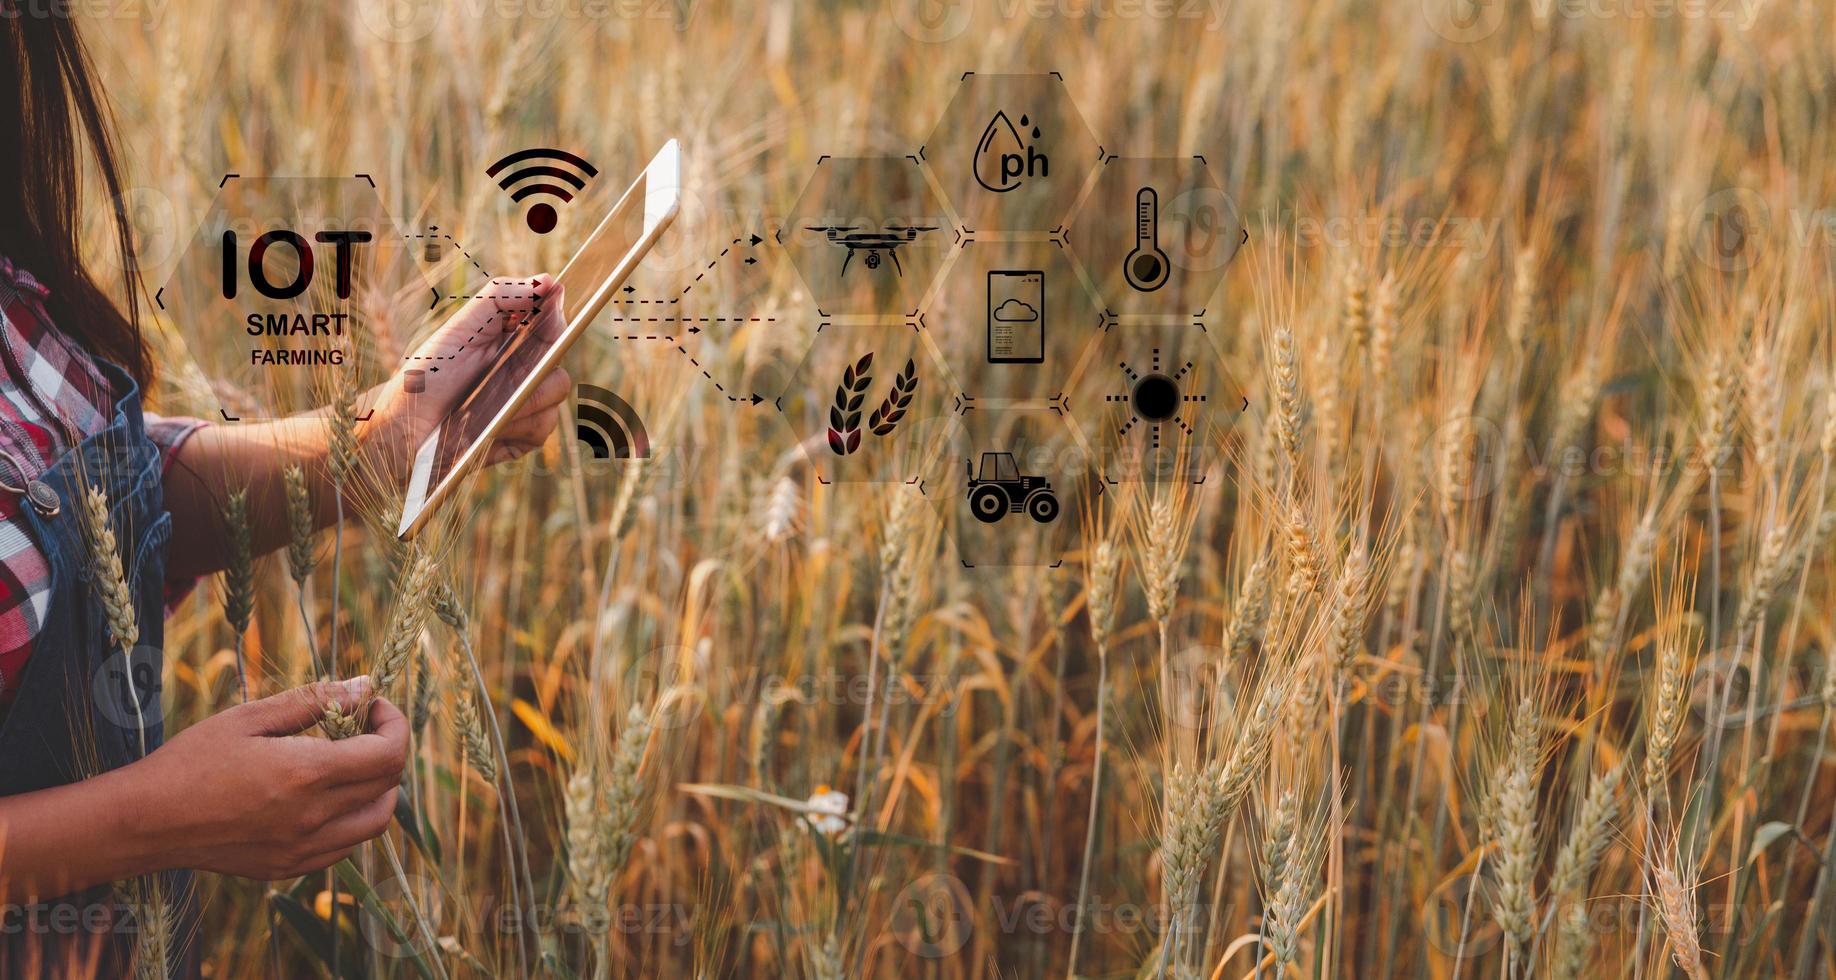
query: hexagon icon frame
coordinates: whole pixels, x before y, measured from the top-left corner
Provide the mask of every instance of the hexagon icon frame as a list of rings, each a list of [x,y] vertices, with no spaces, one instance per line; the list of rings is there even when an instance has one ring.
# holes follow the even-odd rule
[[[216,411],[223,422],[278,418],[323,404],[327,384],[320,370],[352,370],[359,389],[381,380],[395,365],[369,324],[420,323],[441,298],[412,257],[416,248],[388,211],[367,173],[344,177],[247,177],[226,173],[205,215],[154,299],[161,316],[183,325],[172,332],[211,379]]]
[[[937,447],[948,432],[947,392],[954,387],[920,323],[838,323],[823,322],[784,391],[772,401],[821,483],[922,483],[938,465]]]
[[[1207,328],[1200,322],[1107,322],[1090,344],[1063,402],[1097,469],[1107,483],[1154,482],[1175,477],[1202,484],[1223,458],[1222,434],[1238,420],[1247,404],[1242,383],[1231,374]]]
[[[1051,232],[1062,228],[1075,206],[1089,176],[1104,155],[1102,144],[1087,124],[1059,73],[1019,74],[982,74],[967,72],[918,153],[935,177],[954,218],[969,233]]]
[[[926,480],[927,494],[962,568],[1058,567],[1078,545],[1079,514],[1105,492],[1101,478],[1092,468],[1080,434],[1058,406],[1013,406],[985,410],[971,404],[962,406],[952,420],[937,473]],[[1043,520],[1042,496],[1052,496],[1051,517]]]
[[[986,406],[1056,401],[1065,390],[1094,334],[1103,324],[1102,312],[1087,277],[1061,238],[1025,239],[969,237],[955,249],[921,315],[965,399]],[[1024,310],[1026,316],[1004,316],[1006,309]]]
[[[944,264],[958,232],[915,156],[840,157],[824,154],[775,236],[798,272],[818,312],[822,317],[916,317],[923,299]]]
[[[1203,157],[1129,157],[1105,156],[1073,215],[1066,236],[1110,317],[1205,318],[1208,305],[1221,289],[1226,271],[1248,237],[1239,211]]]

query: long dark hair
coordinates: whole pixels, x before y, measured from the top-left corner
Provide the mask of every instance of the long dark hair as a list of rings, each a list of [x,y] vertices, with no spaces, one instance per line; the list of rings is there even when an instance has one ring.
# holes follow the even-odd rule
[[[139,326],[139,286],[132,231],[124,205],[108,109],[72,16],[54,12],[21,10],[14,0],[0,0],[0,92],[15,91],[16,97],[0,96],[0,144],[15,148],[0,154],[0,254],[28,271],[51,291],[46,307],[58,329],[94,355],[114,361],[144,382],[152,371]],[[112,217],[122,276],[120,308],[83,267],[79,245],[81,182],[79,139],[93,155]]]

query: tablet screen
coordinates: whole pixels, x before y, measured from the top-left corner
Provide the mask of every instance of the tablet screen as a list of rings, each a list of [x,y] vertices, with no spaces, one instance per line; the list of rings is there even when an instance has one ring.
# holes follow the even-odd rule
[[[565,326],[552,310],[542,311],[529,291],[516,291],[498,303],[508,320],[498,356],[469,394],[417,451],[404,504],[400,532],[405,538],[418,526],[420,514],[440,499],[447,485],[463,473],[520,401],[554,362],[602,309],[674,213],[677,193],[675,141],[671,141],[627,190],[556,278],[565,291]]]

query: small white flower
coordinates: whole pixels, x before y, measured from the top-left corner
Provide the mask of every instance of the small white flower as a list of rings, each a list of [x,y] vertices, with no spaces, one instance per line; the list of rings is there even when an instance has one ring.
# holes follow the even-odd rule
[[[807,816],[814,829],[828,836],[836,836],[849,828],[849,822],[847,818],[849,799],[847,794],[821,783],[806,803],[816,812]]]

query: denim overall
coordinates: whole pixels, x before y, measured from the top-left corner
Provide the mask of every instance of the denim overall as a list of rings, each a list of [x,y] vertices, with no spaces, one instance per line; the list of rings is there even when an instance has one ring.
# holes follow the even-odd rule
[[[46,516],[22,499],[19,511],[53,574],[50,600],[12,707],[0,728],[0,795],[18,794],[66,784],[140,759],[143,719],[147,752],[162,744],[161,687],[165,571],[172,519],[163,508],[161,454],[144,432],[138,385],[118,366],[97,362],[117,398],[111,425],[67,452],[39,477],[56,492],[61,505],[56,516]],[[136,925],[121,896],[105,885],[24,909],[9,906],[0,917],[0,976],[61,976],[70,971],[106,978],[131,973]],[[133,597],[140,633],[133,656],[123,655],[110,638],[106,614],[90,575],[81,508],[86,486],[106,491],[112,526]],[[161,875],[169,913],[172,976],[189,976],[195,968],[196,899],[188,871]]]

